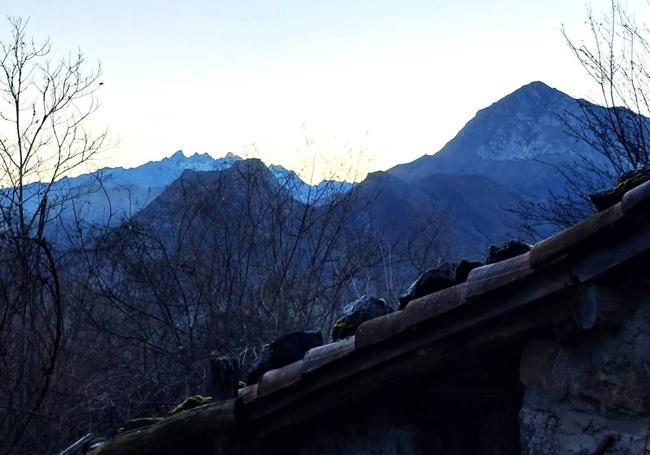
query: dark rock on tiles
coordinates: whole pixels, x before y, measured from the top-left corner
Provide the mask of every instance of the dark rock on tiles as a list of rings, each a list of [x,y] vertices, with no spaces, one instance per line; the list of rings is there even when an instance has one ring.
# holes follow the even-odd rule
[[[456,264],[454,275],[454,279],[457,283],[461,283],[467,280],[467,278],[472,270],[476,268],[484,265],[482,262],[463,259]]]
[[[302,359],[308,350],[323,344],[323,338],[320,331],[300,331],[285,335],[265,346],[260,354],[253,362],[247,376],[246,384],[249,385],[256,383],[261,376],[266,372],[273,369],[279,368]]]
[[[339,340],[354,335],[361,324],[366,321],[392,312],[392,310],[384,300],[365,295],[360,298],[344,306],[339,316],[332,329],[331,336],[334,341]]]
[[[487,264],[491,264],[505,260],[528,252],[531,250],[532,246],[520,240],[510,240],[500,245],[491,245],[489,248],[485,263]]]
[[[438,267],[430,269],[421,274],[411,285],[403,295],[399,297],[400,309],[404,308],[413,300],[454,285],[456,282],[454,278],[455,272],[455,267],[451,264],[444,264]]]

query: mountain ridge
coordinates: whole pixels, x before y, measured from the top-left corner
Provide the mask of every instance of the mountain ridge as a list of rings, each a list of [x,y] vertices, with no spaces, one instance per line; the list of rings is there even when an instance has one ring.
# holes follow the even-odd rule
[[[561,116],[579,112],[578,100],[541,82],[533,82],[523,86],[480,111],[448,142],[436,153],[423,156],[411,162],[394,166],[388,172],[406,179],[416,179],[429,174],[473,174],[486,176],[529,197],[538,198],[550,190],[561,191],[565,182],[552,168],[576,159],[576,153],[593,154],[587,145],[568,135]]]
[[[540,158],[557,164],[570,159],[576,147],[585,147],[565,133],[559,114],[566,110],[578,108],[577,100],[541,82],[533,82],[523,86],[481,110],[437,153],[382,171],[370,173],[364,181],[354,184],[325,182],[325,189],[333,188],[332,193],[354,190],[361,194],[372,195],[377,206],[376,217],[382,232],[397,240],[408,230],[417,230],[414,220],[430,217],[446,224],[443,242],[448,244],[449,256],[478,257],[489,244],[504,241],[511,235],[515,219],[509,208],[524,200],[542,200],[550,191],[562,189],[563,179],[547,164],[541,163]],[[155,201],[167,190],[166,200],[175,201],[168,193],[180,179],[188,180],[187,172],[220,172],[248,161],[231,154],[216,160],[209,155],[196,153],[189,157],[179,151],[169,157],[130,169],[110,169],[104,174],[118,173],[114,181],[120,182],[122,173],[133,176],[145,172],[147,178],[137,178],[141,184],[154,182],[159,186],[139,187],[144,202],[131,206],[130,214],[136,213],[156,202],[153,207],[164,205],[163,200]],[[304,203],[315,203],[311,195],[325,191],[321,186],[306,184],[295,172],[276,165],[265,167],[278,183],[292,189],[294,198]],[[133,191],[134,187],[123,188],[113,187],[113,194],[132,205],[134,200],[119,192]],[[362,216],[357,222],[364,223]]]

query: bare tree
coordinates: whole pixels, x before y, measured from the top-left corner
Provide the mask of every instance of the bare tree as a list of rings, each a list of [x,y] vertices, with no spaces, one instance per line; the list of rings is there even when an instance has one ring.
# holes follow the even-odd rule
[[[62,286],[60,259],[47,238],[45,226],[66,199],[66,195],[53,190],[54,183],[86,162],[107,145],[107,133],[92,134],[89,130],[89,121],[98,108],[95,92],[99,86],[100,67],[86,69],[85,57],[79,51],[57,59],[49,41],[39,43],[26,35],[27,21],[17,18],[9,18],[11,37],[0,43],[0,251],[0,363],[0,450],[4,453],[27,453],[38,444],[38,428],[52,420],[51,403],[58,391],[58,384],[65,361],[66,334],[71,319],[67,312],[66,293]]]
[[[609,13],[597,18],[589,11],[587,22],[591,39],[589,43],[576,43],[563,27],[563,34],[569,47],[597,88],[599,95],[597,100],[598,106],[583,100],[579,101],[579,114],[569,114],[566,124],[569,134],[586,143],[596,152],[595,157],[584,157],[585,161],[594,172],[605,163],[611,169],[601,170],[604,178],[616,177],[626,172],[646,165],[650,160],[648,115],[650,115],[650,74],[647,60],[650,56],[649,35],[646,25],[638,25],[633,15],[625,11],[619,0],[611,0]]]
[[[47,453],[84,433],[111,431],[129,419],[148,414],[161,415],[182,396],[203,391],[208,360],[212,352],[233,356],[245,367],[265,341],[292,330],[316,327],[328,331],[340,306],[368,291],[390,297],[427,262],[439,256],[436,251],[437,220],[427,218],[408,235],[397,240],[380,215],[369,216],[377,194],[360,194],[333,180],[311,188],[292,176],[281,182],[261,163],[250,159],[225,172],[186,173],[142,211],[93,237],[77,215],[64,229],[72,249],[61,250],[49,237],[51,222],[67,209],[76,215],[78,192],[66,193],[55,182],[76,170],[109,144],[105,131],[94,135],[87,127],[98,106],[95,95],[100,83],[100,67],[86,68],[85,59],[79,52],[55,61],[49,42],[38,44],[26,37],[26,22],[11,18],[12,40],[0,44],[0,88],[3,98],[0,114],[0,453]]]
[[[315,193],[296,199],[300,183],[292,179],[278,182],[262,163],[252,159],[220,172],[187,172],[141,212],[109,232],[81,255],[91,273],[79,279],[86,320],[95,334],[97,355],[85,363],[87,380],[94,384],[94,394],[85,403],[97,411],[91,431],[114,428],[129,418],[162,413],[184,396],[203,392],[209,356],[213,352],[238,358],[244,370],[263,344],[286,332],[308,328],[320,328],[327,333],[340,307],[367,292],[394,298],[422,266],[436,260],[437,219],[427,219],[410,234],[396,239],[380,213],[375,219],[371,214],[376,194],[340,190],[340,183],[333,181],[308,190]],[[109,349],[114,355],[101,355]],[[132,378],[126,385],[123,377]]]
[[[522,228],[532,237],[539,237],[540,230],[548,235],[548,228],[555,230],[567,227],[586,218],[594,212],[588,195],[612,186],[625,173],[647,166],[650,162],[650,73],[648,63],[650,56],[650,31],[646,25],[637,23],[634,15],[626,11],[619,0],[611,0],[609,12],[597,16],[589,9],[586,24],[589,39],[579,42],[572,38],[568,30],[563,27],[562,32],[569,48],[596,87],[597,99],[591,101],[580,99],[575,109],[558,113],[565,127],[566,133],[588,147],[582,148],[578,147],[566,163],[558,164],[546,163],[563,177],[565,188],[561,191],[552,193],[543,201],[527,201],[514,210],[522,219]]]

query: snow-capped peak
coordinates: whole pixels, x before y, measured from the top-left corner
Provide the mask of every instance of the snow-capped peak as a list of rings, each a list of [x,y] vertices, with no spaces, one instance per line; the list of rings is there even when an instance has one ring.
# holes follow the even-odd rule
[[[207,153],[195,153],[188,156],[181,149],[171,155],[158,161],[151,161],[133,168],[104,168],[97,171],[72,178],[65,178],[56,183],[52,189],[52,194],[63,196],[71,192],[81,195],[83,200],[80,205],[84,219],[90,223],[117,222],[140,211],[158,196],[165,188],[177,179],[186,171],[221,171],[231,167],[243,159],[231,152],[220,158],[214,158]],[[322,204],[333,195],[350,189],[352,184],[335,182],[323,183],[312,186],[302,180],[296,173],[281,166],[272,165],[267,167],[280,184],[286,187],[295,199],[305,203]]]

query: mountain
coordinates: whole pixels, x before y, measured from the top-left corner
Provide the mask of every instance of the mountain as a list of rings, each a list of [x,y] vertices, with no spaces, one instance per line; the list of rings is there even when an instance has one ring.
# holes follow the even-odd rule
[[[231,154],[216,160],[206,154],[186,156],[180,151],[168,158],[130,169],[112,168],[60,182],[62,188],[74,188],[83,198],[82,219],[97,222],[118,221],[128,215],[142,213],[143,219],[153,220],[182,212],[188,197],[203,201],[201,207],[217,207],[209,200],[216,194],[225,194],[234,201],[246,199],[238,197],[237,188],[251,188],[229,170],[246,169],[254,165],[264,167],[262,183],[266,193],[288,198],[300,203],[323,204],[341,193],[354,192],[351,227],[373,229],[386,242],[398,242],[416,236],[436,236],[441,254],[449,258],[469,257],[480,258],[491,243],[503,242],[512,236],[516,218],[509,209],[524,201],[542,201],[551,191],[562,191],[564,182],[551,166],[575,160],[575,152],[590,153],[584,144],[567,135],[560,115],[565,112],[577,113],[578,101],[540,82],[534,82],[520,88],[477,113],[456,136],[438,152],[382,172],[371,173],[362,183],[354,185],[343,182],[324,182],[310,186],[294,172],[277,165],[266,166],[258,160],[243,160]],[[234,218],[238,212],[231,203],[218,208]]]
[[[219,159],[213,159],[209,154],[195,154],[189,157],[178,151],[171,156],[158,161],[152,161],[133,168],[103,168],[94,172],[74,177],[65,177],[54,183],[49,194],[49,201],[57,208],[49,216],[58,218],[65,225],[69,225],[73,219],[81,219],[85,224],[113,225],[136,213],[157,197],[165,187],[174,181],[187,169],[204,171],[226,169],[241,158],[231,154]],[[28,186],[27,191],[33,193],[42,191],[42,184],[37,183]]]
[[[393,175],[406,179],[412,179],[434,174],[460,174],[481,175],[524,195],[535,198],[543,197],[548,191],[561,189],[564,183],[550,165],[573,161],[577,153],[592,153],[585,144],[566,134],[566,127],[560,117],[566,112],[578,115],[578,102],[569,96],[541,82],[534,82],[520,88],[489,106],[481,110],[463,127],[459,133],[438,152],[432,155],[426,155],[412,162],[396,166],[388,171]]]
[[[180,150],[170,156],[158,161],[151,161],[140,166],[132,168],[103,168],[91,173],[70,178],[66,177],[56,182],[51,190],[50,201],[59,206],[59,211],[50,214],[59,221],[52,229],[56,230],[55,236],[66,235],[62,230],[68,230],[75,219],[81,219],[86,225],[114,225],[138,213],[153,201],[170,185],[182,176],[186,171],[203,172],[223,171],[242,161],[242,158],[230,153],[221,158],[215,159],[206,153],[187,156]],[[303,202],[324,203],[336,193],[348,191],[353,185],[349,183],[324,181],[313,186],[305,182],[294,172],[277,165],[270,165],[268,168],[279,184],[287,188],[293,197]],[[35,184],[30,187],[30,191],[37,192],[41,190],[41,185]]]
[[[184,222],[186,226],[196,225],[198,221],[205,225],[213,223],[215,219],[222,219],[226,222],[238,225],[246,214],[257,217],[272,204],[281,204],[289,206],[289,202],[300,204],[293,196],[291,192],[264,163],[257,159],[236,160],[231,166],[221,169],[202,171],[187,169],[175,180],[163,189],[160,195],[135,215],[134,220],[151,224],[157,228],[172,230]]]
[[[111,186],[126,186],[135,185],[145,188],[152,188],[165,187],[179,177],[184,170],[189,169],[197,171],[205,171],[220,170],[230,167],[241,158],[231,153],[216,160],[206,153],[201,154],[197,153],[187,157],[180,149],[172,155],[159,161],[152,161],[133,168],[103,168],[93,173],[70,179],[71,184],[77,185],[98,176],[104,177]]]
[[[500,242],[508,238],[516,217],[504,208],[516,203],[518,195],[502,185],[486,177],[474,175],[454,174],[432,174],[414,179],[404,179],[387,172],[377,172],[372,174],[353,191],[359,193],[361,201],[367,201],[368,210],[358,217],[357,223],[368,226],[380,235],[387,244],[396,244],[407,240],[415,245],[435,240],[435,253],[447,260],[456,260],[464,257],[480,259],[483,253],[490,244]]]
[[[192,280],[198,263],[210,267],[210,278],[232,284],[263,283],[262,288],[273,283],[294,280],[338,282],[335,278],[348,277],[353,292],[396,296],[400,291],[393,283],[406,283],[420,271],[444,261],[464,258],[483,259],[489,245],[512,239],[517,219],[510,209],[523,201],[542,200],[550,190],[562,188],[563,183],[550,166],[541,162],[571,163],[574,151],[591,152],[567,135],[558,114],[577,108],[576,100],[541,83],[531,83],[482,110],[439,152],[382,172],[370,173],[364,181],[354,185],[333,182],[310,186],[289,170],[253,159],[245,160],[230,156],[231,162],[221,163],[199,154],[187,158],[181,153],[141,170],[118,170],[113,180],[124,186],[147,182],[165,182],[157,187],[157,195],[144,203],[131,222],[119,225],[105,236],[135,261],[144,252],[158,258],[157,249],[178,255]],[[276,293],[269,297],[274,301],[302,301],[313,297],[300,295],[285,296]],[[160,166],[159,178],[146,180]],[[318,204],[320,192],[328,203]],[[152,186],[141,186],[141,191],[151,191]],[[137,171],[145,174],[135,180]],[[257,298],[257,293],[245,298]]]
[[[439,248],[447,258],[471,257],[480,259],[490,244],[502,242],[516,235],[517,217],[509,210],[526,201],[543,201],[550,196],[550,192],[562,193],[566,188],[566,182],[553,167],[576,164],[577,154],[595,156],[595,152],[583,143],[568,135],[562,116],[579,115],[579,105],[577,100],[541,82],[533,82],[522,87],[480,111],[438,152],[371,176],[359,185],[359,191],[375,195],[375,210],[384,222],[382,229],[395,238],[416,231],[415,222],[422,219],[425,211],[431,223],[438,225]],[[544,236],[552,234],[556,227],[542,227]]]
[[[295,172],[278,165],[269,165],[268,168],[273,174],[281,185],[290,190],[294,198],[304,203],[319,204],[327,202],[332,197],[339,193],[344,193],[350,190],[355,184],[343,181],[328,180],[324,180],[314,185],[311,185],[303,181]]]

